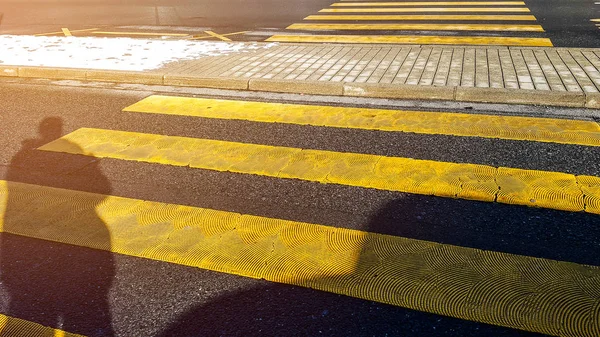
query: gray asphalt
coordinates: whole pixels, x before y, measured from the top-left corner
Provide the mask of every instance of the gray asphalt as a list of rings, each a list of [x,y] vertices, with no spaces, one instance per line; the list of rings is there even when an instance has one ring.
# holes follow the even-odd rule
[[[37,130],[41,121],[49,117],[59,118],[63,122],[55,137],[83,127],[103,128],[296,147],[367,153],[456,162],[463,162],[567,172],[600,176],[600,148],[485,139],[337,129],[130,113],[121,112],[123,108],[152,93],[147,91],[101,89],[47,85],[33,85],[26,81],[0,84],[0,147],[0,178],[43,185],[172,203],[196,206],[368,231],[471,247],[600,266],[600,218],[593,215],[462,200],[447,199],[368,189],[107,159],[96,162],[86,157],[33,150],[50,139],[40,139]],[[0,295],[0,312],[55,327],[92,336],[240,336],[244,335],[411,336],[524,336],[533,334],[471,322],[295,287],[235,276],[6,234],[0,236],[2,269]],[[86,300],[79,302],[74,298],[84,291]]]
[[[220,34],[234,33],[247,31],[247,33],[229,36],[232,40],[243,41],[262,41],[275,33],[282,33],[289,25],[300,22],[308,15],[317,14],[319,10],[330,6],[335,0],[306,0],[294,1],[293,6],[281,1],[267,0],[225,0],[221,1],[207,0],[137,0],[124,2],[116,0],[36,0],[30,1],[8,0],[0,0],[0,34],[36,34],[60,31],[64,27],[74,30],[92,28],[108,29],[112,31],[133,31],[187,33],[198,35],[205,35],[204,30],[212,30]],[[471,31],[466,35],[497,36],[547,37],[558,47],[600,47],[600,35],[598,29],[590,19],[600,18],[599,7],[593,0],[524,0],[527,6],[545,31],[544,33],[479,32]],[[455,32],[386,31],[382,32],[366,31],[350,31],[342,34],[393,34],[412,34],[455,35]],[[336,34],[335,31],[309,31],[310,34]],[[519,22],[511,21],[494,21],[495,24],[514,24]],[[475,21],[452,21],[452,23],[487,23]],[[82,32],[74,35],[85,36],[92,33]],[[367,20],[359,23],[372,23]]]

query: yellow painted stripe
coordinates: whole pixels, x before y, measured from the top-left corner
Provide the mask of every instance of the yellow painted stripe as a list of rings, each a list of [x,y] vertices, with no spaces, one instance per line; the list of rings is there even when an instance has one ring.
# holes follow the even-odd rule
[[[361,21],[396,20],[411,20],[415,21],[420,20],[459,20],[496,21],[536,21],[535,16],[531,15],[310,15],[303,20],[317,20],[340,21],[350,20],[351,21]]]
[[[195,168],[294,179],[428,195],[549,208],[570,211],[583,211],[600,214],[600,178],[591,176],[576,176],[566,173],[539,171],[469,164],[462,164],[405,158],[260,145],[213,140],[97,129],[83,128],[41,147],[40,150],[78,154],[102,158],[111,158],[190,167]]]
[[[287,29],[300,30],[427,30],[432,31],[443,30],[466,31],[517,31],[544,32],[542,26],[538,25],[494,24],[313,24],[297,23],[289,26]]]
[[[495,37],[467,36],[438,36],[416,35],[274,35],[265,40],[268,42],[317,43],[358,43],[381,44],[429,44],[452,45],[490,45],[513,46],[528,46],[549,47],[553,46],[550,39],[544,38]]]
[[[373,130],[427,134],[432,134],[546,142],[592,146],[600,146],[600,126],[595,122],[560,119],[470,114],[429,112],[377,109],[309,105],[240,101],[154,95],[146,98],[124,109],[124,111],[210,118],[244,120],[256,122],[279,123]]]
[[[0,200],[8,199],[9,218],[0,213],[4,231],[14,234],[104,250],[112,252],[315,289],[463,319],[554,335],[571,336],[597,336],[600,331],[600,268],[572,263],[448,245],[425,241],[366,232],[194,207],[146,201],[9,182],[0,181]],[[93,228],[99,224],[98,218],[103,222],[102,228]]]
[[[600,19],[592,19],[589,21],[596,22],[600,22]]]
[[[68,37],[72,36],[72,35],[69,29],[67,28],[61,28],[61,30],[64,35],[64,36]]]
[[[28,337],[84,337],[84,336],[44,326],[37,323],[21,319],[0,314],[0,337],[7,337],[19,336]],[[6,182],[0,180],[0,196],[4,198],[6,189]],[[5,214],[0,214],[3,218]]]
[[[64,33],[61,29],[61,32],[56,32],[37,34],[32,35],[34,36],[46,36],[60,34],[64,34]],[[71,30],[68,31],[71,33],[79,32],[83,32],[96,30],[99,28],[93,28],[89,29]]]
[[[358,13],[381,12],[531,12],[528,8],[523,7],[511,8],[472,8],[473,7],[465,8],[449,8],[451,7],[435,8],[430,8],[328,8],[320,10],[319,12],[340,13]]]
[[[232,40],[228,38],[223,35],[218,34],[213,32],[214,31],[206,31],[204,32],[210,35],[210,36],[215,37],[223,41],[232,41]]]
[[[157,33],[145,32],[113,32],[99,31],[95,31],[91,33],[93,34],[104,35],[129,35],[150,36],[189,36],[189,34],[175,33],[163,33],[155,32]]]
[[[525,3],[521,1],[475,1],[457,2],[439,1],[423,2],[419,2],[413,1],[415,2],[357,2],[335,3],[330,6],[353,6],[351,7],[365,6],[369,7],[374,6],[441,6],[476,6],[480,5],[485,6],[501,6],[510,5],[514,6],[525,5]]]

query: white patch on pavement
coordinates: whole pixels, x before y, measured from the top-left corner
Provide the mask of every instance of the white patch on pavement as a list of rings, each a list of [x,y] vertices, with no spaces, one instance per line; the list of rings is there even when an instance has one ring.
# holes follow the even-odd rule
[[[180,60],[194,59],[206,56],[224,55],[271,47],[277,44],[240,43],[197,41],[169,41],[123,38],[69,37],[56,37],[1,35],[0,40],[0,65],[37,66],[92,69],[140,71],[156,69],[167,63]]]

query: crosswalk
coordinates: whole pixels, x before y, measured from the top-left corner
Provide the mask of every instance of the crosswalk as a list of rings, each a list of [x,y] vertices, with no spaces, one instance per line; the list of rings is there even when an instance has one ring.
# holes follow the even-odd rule
[[[523,1],[435,1],[381,2],[344,1],[332,4],[329,8],[322,9],[318,14],[306,16],[303,23],[295,23],[287,27],[288,33],[271,36],[267,41],[282,42],[312,42],[357,43],[423,44],[476,45],[532,46],[552,46],[551,41],[543,36],[544,29],[538,23]]]
[[[166,203],[0,180],[0,207],[3,231],[11,234],[63,243],[164,262],[314,289],[472,321],[558,336],[598,336],[600,332],[600,268],[596,266],[473,248],[365,231],[194,206]],[[97,128],[81,128],[41,146],[35,151],[165,165],[266,177],[284,180],[295,179],[357,188],[395,191],[439,197],[536,207],[600,215],[600,177],[468,163],[458,163],[316,149],[298,148]],[[123,114],[158,115],[173,118],[180,116],[197,119],[241,120],[256,123],[274,123],[354,130],[510,140],[516,142],[536,142],[589,147],[600,147],[600,127],[596,122],[559,119],[392,110],[240,101],[152,95],[124,109]],[[88,217],[97,217],[104,223],[105,229],[82,225],[92,222]],[[9,199],[11,204],[10,218],[4,213]],[[110,244],[106,239],[106,232],[110,233]]]

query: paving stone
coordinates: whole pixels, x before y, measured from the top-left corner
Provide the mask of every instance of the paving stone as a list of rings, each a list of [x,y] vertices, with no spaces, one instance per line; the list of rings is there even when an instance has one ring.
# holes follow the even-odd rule
[[[363,48],[361,47],[353,47],[347,54],[337,60],[336,61],[319,80],[329,81],[336,75],[345,67],[348,67],[348,63],[353,61],[354,57],[359,53],[360,53]]]
[[[504,83],[504,87],[512,89],[518,89],[519,87],[516,71],[514,67],[511,55],[509,50],[498,50],[498,54],[502,71]]]
[[[550,49],[544,51],[558,73],[567,90],[571,92],[581,92],[582,90],[577,81],[569,69],[564,63],[559,55],[556,50]]]
[[[388,84],[394,81],[402,65],[409,54],[410,48],[405,47],[400,50],[396,55],[392,61],[390,65],[386,70],[379,83],[384,83]]]
[[[390,48],[373,49],[375,56],[370,59],[372,60],[368,61],[362,70],[358,75],[355,80],[355,82],[363,83],[368,81],[368,80],[381,63],[385,57],[389,54]]]
[[[536,50],[533,52],[547,80],[551,90],[558,91],[567,91],[561,80],[553,64],[552,64],[543,50]]]
[[[526,64],[533,81],[536,90],[550,90],[550,87],[541,68],[534,55],[532,50],[521,50],[521,53]]]
[[[469,49],[465,49],[463,59],[462,73],[460,86],[467,87],[475,87],[475,49],[471,48],[467,48]]]
[[[436,70],[433,82],[433,85],[440,86],[444,86],[447,84],[452,60],[453,50],[451,49],[443,49],[441,54],[439,63]]]
[[[486,88],[490,86],[489,81],[489,67],[487,57],[487,49],[475,49],[475,87],[481,87]]]
[[[325,63],[343,50],[343,47],[339,46],[329,49],[326,53],[321,52],[322,55],[318,58],[317,58],[315,62],[310,65],[294,79],[298,80],[304,80],[308,79],[310,75],[315,75],[318,71]]]
[[[418,56],[421,52],[421,48],[411,48],[392,82],[392,83],[396,83],[403,84],[405,83],[414,66]]]
[[[460,48],[454,48],[453,53],[448,78],[446,85],[451,86],[458,86],[461,84],[463,68],[464,53],[464,49]]]
[[[426,65],[430,55],[433,49],[427,48],[423,48],[420,52],[410,72],[408,78],[407,76],[406,84],[414,85],[418,84],[424,71]]]
[[[568,50],[563,49],[559,49],[557,52],[571,73],[575,78],[581,88],[585,92],[598,92],[598,91],[593,83],[589,78],[585,72],[579,65],[571,55]]]
[[[600,84],[600,73],[597,69],[580,50],[576,50],[574,51],[570,51],[570,53],[573,58],[585,72],[586,74],[596,86],[596,90]]]
[[[489,81],[490,87],[495,88],[504,88],[504,78],[500,62],[499,53],[499,49],[488,49],[487,52],[487,57],[489,68]]]
[[[514,67],[517,75],[517,79],[519,84],[519,89],[535,89],[531,75],[529,70],[526,64],[520,49],[511,49],[510,52]]]
[[[431,52],[428,59],[421,77],[418,83],[420,85],[433,85],[434,77],[440,61],[442,50],[441,48],[434,48]]]

